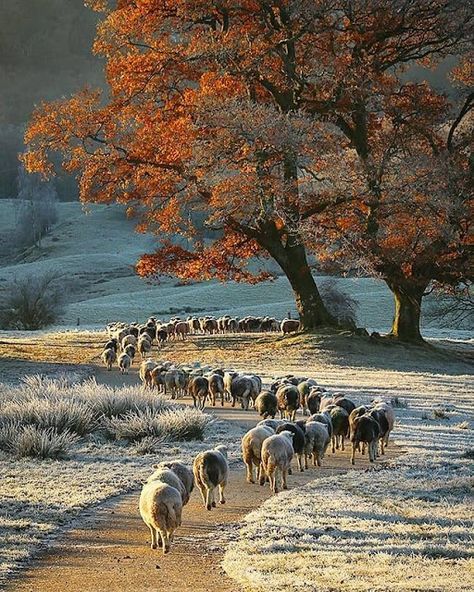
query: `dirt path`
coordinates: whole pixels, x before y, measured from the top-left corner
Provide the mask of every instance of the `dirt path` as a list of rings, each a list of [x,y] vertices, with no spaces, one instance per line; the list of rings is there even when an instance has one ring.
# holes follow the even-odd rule
[[[112,592],[191,591],[198,592],[211,591],[228,592],[240,589],[220,568],[226,542],[235,532],[244,516],[270,496],[268,488],[246,484],[242,465],[231,469],[227,498],[228,503],[211,512],[205,510],[196,490],[183,514],[183,525],[178,532],[171,553],[166,556],[149,548],[149,534],[138,513],[138,491],[103,504],[97,511],[90,513],[79,526],[64,534],[17,579],[11,582],[7,588],[8,592]],[[295,473],[289,479],[290,488],[300,486],[312,480],[348,470],[349,461],[347,452],[329,456],[321,469]],[[256,413],[227,408],[214,410],[219,417],[252,428],[258,420]],[[368,468],[365,460],[358,464],[357,470]],[[112,382],[123,381],[115,373]],[[124,382],[135,381],[131,376],[123,378]],[[398,451],[392,447],[387,459]],[[99,373],[98,380],[110,381]]]

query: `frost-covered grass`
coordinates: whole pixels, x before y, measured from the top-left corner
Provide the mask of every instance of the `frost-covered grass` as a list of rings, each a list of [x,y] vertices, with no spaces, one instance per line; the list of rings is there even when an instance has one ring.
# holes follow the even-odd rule
[[[232,458],[237,457],[241,431],[236,428],[193,409],[182,408],[174,403],[137,387],[111,388],[88,380],[82,383],[72,383],[66,380],[51,380],[34,377],[15,387],[0,383],[0,586],[8,575],[37,553],[44,543],[90,507],[113,496],[139,487],[149,475],[153,464],[165,459],[178,458],[190,464],[197,452],[224,442],[229,444]],[[131,439],[110,439],[104,424],[116,418],[128,418],[132,414],[157,418],[161,429],[159,438],[133,433]],[[4,445],[9,438],[17,444]],[[58,416],[53,413],[58,404]],[[60,459],[67,452],[67,460]]]
[[[255,592],[336,591],[424,591],[459,592],[471,587],[474,551],[473,537],[472,488],[472,421],[474,417],[474,382],[470,373],[464,374],[459,366],[447,360],[441,372],[404,372],[400,362],[400,371],[366,370],[351,368],[327,369],[324,384],[330,387],[336,385],[357,402],[367,402],[374,394],[401,401],[396,410],[397,420],[393,438],[405,451],[396,459],[387,463],[380,458],[369,472],[350,471],[346,474],[317,480],[298,490],[290,490],[271,498],[261,507],[247,516],[238,540],[230,544],[224,560],[224,569],[247,590]],[[435,416],[433,409],[444,411]]]
[[[69,383],[67,379],[56,380],[34,376],[25,379],[21,387],[0,385],[0,448],[19,457],[30,456],[58,458],[66,455],[68,449],[78,438],[96,433],[104,433],[112,439],[136,442],[148,436],[170,440],[202,440],[209,417],[197,410],[179,406],[155,394],[136,387],[116,390],[91,380],[79,384]]]

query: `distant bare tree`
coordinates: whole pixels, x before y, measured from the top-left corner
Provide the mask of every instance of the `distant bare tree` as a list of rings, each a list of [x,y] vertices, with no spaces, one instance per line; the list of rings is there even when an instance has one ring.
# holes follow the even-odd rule
[[[15,240],[18,247],[27,247],[33,245],[41,246],[41,239],[49,232],[51,228],[57,221],[57,193],[54,185],[52,181],[43,181],[39,175],[35,174],[28,174],[21,165],[18,174],[18,194],[19,206],[17,216],[17,221],[15,231]]]
[[[58,274],[49,271],[40,275],[29,275],[14,279],[5,289],[0,299],[0,328],[5,329],[32,330],[38,330],[54,323],[62,313],[64,305],[64,281]]]
[[[426,321],[435,321],[441,328],[474,329],[474,305],[473,286],[472,281],[459,286],[449,293],[434,291],[435,298],[425,312],[424,314]]]

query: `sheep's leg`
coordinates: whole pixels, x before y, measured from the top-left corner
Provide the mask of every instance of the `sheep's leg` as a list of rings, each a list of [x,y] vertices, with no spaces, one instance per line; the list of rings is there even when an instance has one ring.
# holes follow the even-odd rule
[[[212,507],[216,507],[215,493],[215,489],[217,489],[214,487],[211,492],[212,500]]]
[[[224,495],[225,483],[221,484],[219,484],[219,500],[221,504],[225,504],[225,499]]]
[[[151,535],[151,549],[156,549],[157,547],[157,540],[155,528],[152,525],[148,524]]]
[[[266,474],[262,463],[260,463],[259,468],[259,482],[260,486],[263,486],[265,484],[266,480]]]
[[[221,406],[224,406],[224,400],[225,394],[224,396],[224,391],[222,391],[221,394]]]
[[[276,481],[276,472],[275,467],[269,467],[267,473],[267,474],[269,481],[271,491],[272,491],[277,494]]]
[[[370,462],[374,462],[375,460],[374,445],[374,441],[370,442],[368,446],[369,448],[369,458]]]
[[[380,438],[380,454],[383,455],[385,454],[384,447],[384,437]]]
[[[282,469],[282,487],[284,490],[288,489],[287,482],[287,469]]]
[[[203,485],[199,483],[198,485],[203,501],[204,505],[208,504],[207,503],[207,494],[206,487]]]
[[[355,454],[356,450],[358,447],[358,443],[354,441],[353,440],[352,444],[351,464],[354,465],[355,465]]]
[[[365,455],[366,449],[366,443],[364,442],[362,442],[362,452],[361,450],[362,455]]]
[[[314,455],[316,459],[317,466],[320,467],[321,467],[321,457],[319,452],[315,452]]]
[[[304,470],[302,463],[302,454],[297,454],[297,465],[300,472],[303,472]]]
[[[308,461],[308,454],[305,453],[305,469],[308,469],[309,468]]]
[[[207,510],[209,510],[209,512],[212,508],[212,491],[209,489],[207,489],[206,494],[206,502],[205,500]]]
[[[162,541],[163,549],[163,554],[165,554],[169,553],[170,549],[170,543],[168,533],[165,531],[160,531]]]
[[[341,448],[343,452],[345,449],[344,444],[345,436],[343,435],[340,436],[341,440]]]
[[[244,461],[246,466],[247,472],[247,482],[249,483],[253,483],[255,482],[253,476],[253,465],[252,461]]]
[[[336,436],[332,436],[331,440],[332,448],[332,453],[335,453],[335,446]]]

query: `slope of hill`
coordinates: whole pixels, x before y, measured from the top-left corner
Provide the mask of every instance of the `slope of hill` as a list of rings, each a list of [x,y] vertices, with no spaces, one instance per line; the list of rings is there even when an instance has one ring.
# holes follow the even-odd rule
[[[35,249],[20,261],[0,267],[0,294],[12,278],[52,270],[63,276],[68,294],[68,305],[59,323],[63,326],[75,326],[79,318],[81,326],[96,327],[113,320],[133,321],[142,320],[151,314],[166,318],[172,314],[212,313],[218,315],[227,313],[240,316],[251,314],[270,314],[281,318],[290,313],[297,316],[291,289],[285,277],[253,286],[234,283],[202,282],[183,286],[176,278],[165,278],[159,283],[143,280],[135,275],[134,264],[141,253],[153,250],[155,237],[134,233],[134,223],[126,218],[122,206],[89,205],[86,210],[79,202],[58,203],[59,215],[58,223],[42,243],[41,249]],[[393,309],[392,296],[383,282],[368,278],[339,278],[336,283],[360,302],[358,318],[359,324],[373,330],[385,331],[389,328]],[[0,234],[11,227],[14,220],[15,202],[11,200],[0,200]],[[429,327],[424,330],[426,335],[466,338],[470,332]]]

